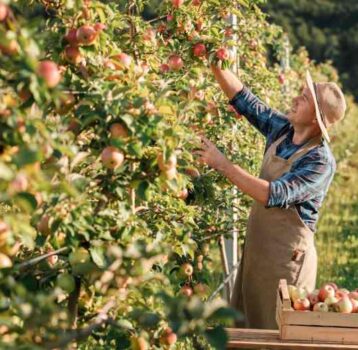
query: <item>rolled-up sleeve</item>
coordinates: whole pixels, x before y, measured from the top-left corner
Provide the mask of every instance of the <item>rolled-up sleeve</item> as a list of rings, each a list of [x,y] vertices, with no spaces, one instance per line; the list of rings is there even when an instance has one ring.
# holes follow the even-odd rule
[[[287,208],[292,205],[302,203],[310,200],[316,197],[318,193],[324,194],[332,179],[335,171],[335,163],[327,160],[318,159],[316,160],[304,160],[297,164],[295,168],[270,183],[269,196],[268,202],[266,208],[278,207],[281,208]]]
[[[265,104],[255,95],[246,87],[244,86],[242,90],[237,93],[229,102],[235,109],[239,113],[246,117],[246,119],[266,137],[273,132],[281,130],[284,126],[288,124],[288,121],[285,115],[271,108]]]

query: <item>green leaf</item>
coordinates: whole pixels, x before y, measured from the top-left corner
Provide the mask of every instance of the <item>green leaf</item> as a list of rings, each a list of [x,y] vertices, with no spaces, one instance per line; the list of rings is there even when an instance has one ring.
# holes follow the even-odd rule
[[[30,212],[34,211],[37,207],[37,202],[35,197],[33,194],[26,192],[19,192],[14,199],[17,205],[24,209],[25,211]]]
[[[93,260],[98,267],[103,268],[106,266],[106,261],[105,259],[103,247],[102,247],[96,246],[98,247],[91,247],[90,249],[90,253]]]
[[[148,181],[141,181],[138,186],[136,192],[139,198],[144,199],[142,200],[148,201],[150,198],[150,190],[149,192],[150,185]]]
[[[228,336],[226,332],[222,326],[217,326],[217,327],[205,331],[205,336],[210,344],[211,345],[215,348],[219,350],[225,349],[228,341]]]

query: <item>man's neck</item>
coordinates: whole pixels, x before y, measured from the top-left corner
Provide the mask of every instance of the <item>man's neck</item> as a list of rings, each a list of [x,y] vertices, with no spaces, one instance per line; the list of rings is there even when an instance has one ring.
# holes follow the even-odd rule
[[[311,139],[321,134],[321,131],[316,129],[308,128],[307,127],[303,128],[295,127],[294,125],[294,133],[292,139],[293,144],[300,145],[304,144],[305,143]]]

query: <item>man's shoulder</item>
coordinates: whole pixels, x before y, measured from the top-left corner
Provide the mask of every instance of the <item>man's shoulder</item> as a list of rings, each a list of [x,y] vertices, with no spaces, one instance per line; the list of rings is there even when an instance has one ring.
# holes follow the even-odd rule
[[[300,160],[300,162],[307,164],[307,163],[316,164],[330,168],[334,173],[336,169],[336,162],[335,158],[327,141],[323,140],[322,141],[319,145],[318,145],[305,154]]]

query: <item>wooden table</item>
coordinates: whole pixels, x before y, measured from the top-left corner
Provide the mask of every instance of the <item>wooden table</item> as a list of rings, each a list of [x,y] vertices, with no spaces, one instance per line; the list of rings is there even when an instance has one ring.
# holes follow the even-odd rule
[[[351,349],[358,350],[358,345],[345,345],[330,343],[315,342],[315,343],[304,341],[295,341],[281,340],[279,337],[279,330],[273,330],[249,329],[231,328],[226,328],[229,335],[229,341],[227,349],[268,349],[273,350],[277,349],[296,350],[306,349],[315,350]]]

